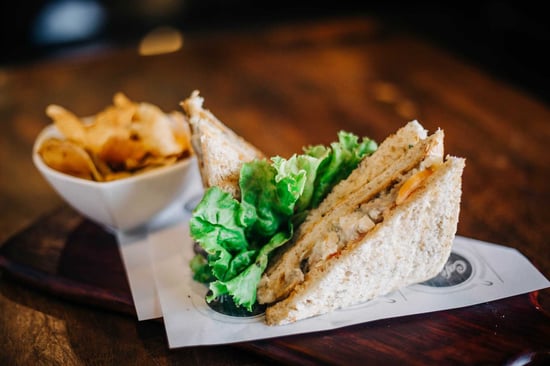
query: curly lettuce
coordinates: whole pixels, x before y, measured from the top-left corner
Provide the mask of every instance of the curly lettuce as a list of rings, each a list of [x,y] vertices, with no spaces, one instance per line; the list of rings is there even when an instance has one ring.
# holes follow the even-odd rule
[[[210,289],[207,302],[228,294],[236,304],[250,311],[256,302],[256,290],[261,277],[268,264],[271,253],[291,239],[295,229],[304,219],[309,211],[318,206],[335,185],[350,174],[364,157],[373,153],[377,148],[376,142],[368,138],[361,139],[349,132],[339,131],[338,140],[328,146],[318,145],[305,147],[302,154],[295,154],[288,159],[276,155],[269,160],[256,160],[242,164],[239,183],[241,195],[240,202],[217,187],[207,189],[201,201],[194,210],[190,223],[191,236],[206,251],[206,258],[194,258],[190,263],[195,280],[208,283]]]

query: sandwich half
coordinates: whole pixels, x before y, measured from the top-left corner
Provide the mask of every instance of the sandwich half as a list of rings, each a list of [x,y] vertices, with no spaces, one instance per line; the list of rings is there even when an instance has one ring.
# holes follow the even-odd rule
[[[296,228],[290,240],[270,253],[269,261],[256,289],[257,301],[266,306],[265,319],[268,325],[286,324],[370,300],[409,285],[427,280],[438,274],[449,257],[458,222],[461,194],[461,178],[465,163],[463,158],[444,156],[444,132],[439,130],[430,135],[418,121],[411,121],[383,141],[372,155],[364,157],[351,174],[337,184],[316,208],[309,211],[304,221]],[[198,159],[205,188],[217,186],[239,200],[239,171],[245,162],[265,157],[259,150],[238,136],[202,107],[203,100],[195,93],[181,104],[191,125],[193,147]]]
[[[209,111],[203,107],[204,99],[199,95],[199,91],[195,90],[190,97],[180,103],[189,124],[191,132],[191,143],[198,160],[201,177],[205,188],[216,186],[229,193],[236,198],[240,198],[239,177],[242,164],[251,160],[264,158],[263,152],[245,140],[230,129]]]
[[[432,135],[406,147],[406,153],[376,169],[380,161],[379,150],[365,160],[349,177],[334,188],[317,209],[312,211],[298,230],[293,239],[270,264],[260,282],[257,293],[259,302],[267,304],[266,323],[273,325],[285,324],[370,300],[406,286],[427,280],[438,274],[449,257],[458,222],[461,193],[461,178],[465,162],[462,158],[443,156],[443,131],[439,130]],[[389,150],[400,149],[390,141]],[[368,166],[378,171],[370,174]],[[352,184],[349,178],[357,178]]]

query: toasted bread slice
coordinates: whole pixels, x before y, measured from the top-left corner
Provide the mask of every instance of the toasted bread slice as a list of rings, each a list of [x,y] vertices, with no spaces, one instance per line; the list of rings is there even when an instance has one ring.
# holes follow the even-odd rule
[[[402,156],[413,146],[427,137],[428,132],[416,119],[408,123],[386,138],[380,145],[372,156],[365,157],[361,162],[357,169],[353,170],[347,179],[333,188],[332,199],[339,200],[360,188],[367,182],[377,176],[383,171],[392,165],[392,163]],[[323,201],[319,208],[310,214],[309,221],[317,221],[319,216],[323,216],[330,207],[329,201]]]
[[[450,157],[443,161],[443,131],[439,130],[409,148],[392,163],[387,160],[377,174],[367,170],[368,160],[352,173],[354,183],[349,183],[349,178],[339,183],[318,209],[321,213],[312,212],[280,256],[271,262],[258,287],[258,302],[268,304],[265,321],[269,324],[284,324],[362,302],[388,293],[396,289],[431,278],[439,272],[450,254],[452,243],[457,227],[461,193],[461,179],[464,163],[462,158]],[[381,143],[382,152],[399,150],[392,140]],[[369,159],[374,166],[380,158],[376,151]],[[344,187],[353,187],[346,195]]]
[[[259,284],[257,295],[260,303],[271,303],[287,297],[293,287],[304,280],[304,267],[312,266],[318,261],[340,249],[346,242],[344,233],[339,233],[344,219],[349,212],[357,209],[360,204],[366,202],[390,185],[392,181],[400,178],[401,172],[410,170],[428,157],[432,160],[441,161],[443,156],[443,132],[439,131],[428,139],[426,130],[416,121],[412,121],[384,140],[375,153],[364,159],[348,178],[340,182],[322,202],[318,208],[311,211],[303,224],[298,228],[293,240],[280,250],[280,254],[272,259]],[[354,225],[373,225],[372,219],[366,215],[357,219]],[[326,231],[330,224],[339,230]],[[353,230],[346,228],[348,234]],[[375,206],[371,211],[378,210]]]
[[[450,253],[457,226],[461,194],[461,178],[465,162],[463,158],[447,157],[446,161],[435,169],[405,201],[389,211],[381,224],[376,225],[364,235],[360,235],[348,241],[346,246],[309,269],[303,281],[294,287],[288,297],[267,308],[266,315],[266,322],[272,325],[289,323],[366,301],[389,293],[397,289],[432,278],[442,269]]]
[[[261,159],[266,156],[257,148],[245,140],[219,120],[208,110],[203,108],[204,99],[200,96],[198,91],[193,91],[190,97],[180,103],[190,124],[191,132],[191,143],[199,164],[199,168],[204,187],[217,186],[233,195],[236,199],[240,198],[239,180],[240,170],[243,163],[257,159]]]

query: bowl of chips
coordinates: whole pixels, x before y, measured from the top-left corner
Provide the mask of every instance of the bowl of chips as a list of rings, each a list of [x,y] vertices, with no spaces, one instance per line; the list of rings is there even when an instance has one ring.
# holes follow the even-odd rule
[[[178,112],[165,113],[158,107],[149,103],[133,102],[120,92],[113,97],[113,104],[95,115],[83,118],[58,105],[49,105],[45,112],[54,122],[45,127],[38,136],[33,147],[33,162],[44,178],[65,201],[84,216],[110,229],[119,230],[133,229],[145,224],[176,202],[184,194],[197,167],[191,146],[189,128],[184,115]]]

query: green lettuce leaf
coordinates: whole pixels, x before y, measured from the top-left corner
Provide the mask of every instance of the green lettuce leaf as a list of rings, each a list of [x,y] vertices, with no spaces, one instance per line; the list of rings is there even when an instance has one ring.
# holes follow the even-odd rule
[[[287,190],[293,196],[296,204],[292,206],[292,210],[287,217],[292,215],[297,212],[301,212],[307,210],[310,206],[311,200],[314,194],[316,176],[318,168],[323,161],[324,157],[319,158],[307,155],[298,155],[294,154],[291,158],[287,160],[280,157],[272,157],[273,165],[277,171],[276,182],[284,194]]]
[[[236,305],[245,307],[248,311],[252,311],[252,307],[256,302],[256,289],[261,277],[267,266],[268,262],[269,254],[289,240],[292,235],[290,231],[288,232],[281,231],[276,234],[259,252],[253,264],[249,266],[240,273],[228,281],[224,281],[218,280],[211,282],[209,287],[211,292],[205,300],[211,301],[223,295],[228,294],[232,297]]]
[[[276,171],[268,161],[264,160],[257,160],[243,164],[240,175],[241,203],[251,215],[254,214],[254,220],[250,222],[247,232],[249,238],[253,238],[258,241],[263,245],[268,239],[276,233],[286,216],[284,212],[291,211],[295,200],[289,200],[285,197],[279,194],[278,187],[274,182]]]
[[[320,203],[339,181],[346,178],[357,166],[364,156],[371,155],[377,148],[376,141],[365,138],[360,142],[357,136],[349,132],[341,131],[338,134],[339,141],[331,144],[330,148],[320,145],[313,146],[303,149],[305,153],[311,156],[318,157],[323,159],[318,171],[315,183],[314,193],[310,203],[312,207],[317,207]]]
[[[195,277],[209,283],[211,292],[206,300],[210,301],[226,294],[232,297],[234,303],[250,310],[256,301],[256,288],[268,263],[270,254],[291,239],[295,226],[300,224],[306,216],[308,211],[317,206],[337,183],[348,176],[364,156],[372,154],[378,148],[375,142],[367,138],[360,139],[355,135],[341,130],[338,134],[338,142],[331,143],[329,147],[318,145],[304,148],[304,154],[295,154],[288,159],[274,157],[270,160],[256,160],[243,164],[240,174],[241,201],[237,201],[229,194],[216,187],[207,189],[201,201],[194,211],[190,223],[191,236],[207,252],[206,261],[207,268],[196,260],[192,267]]]
[[[210,267],[206,258],[201,254],[196,254],[190,262],[190,267],[193,273],[193,279],[198,282],[205,283],[209,283],[216,280],[215,276],[213,275]]]

